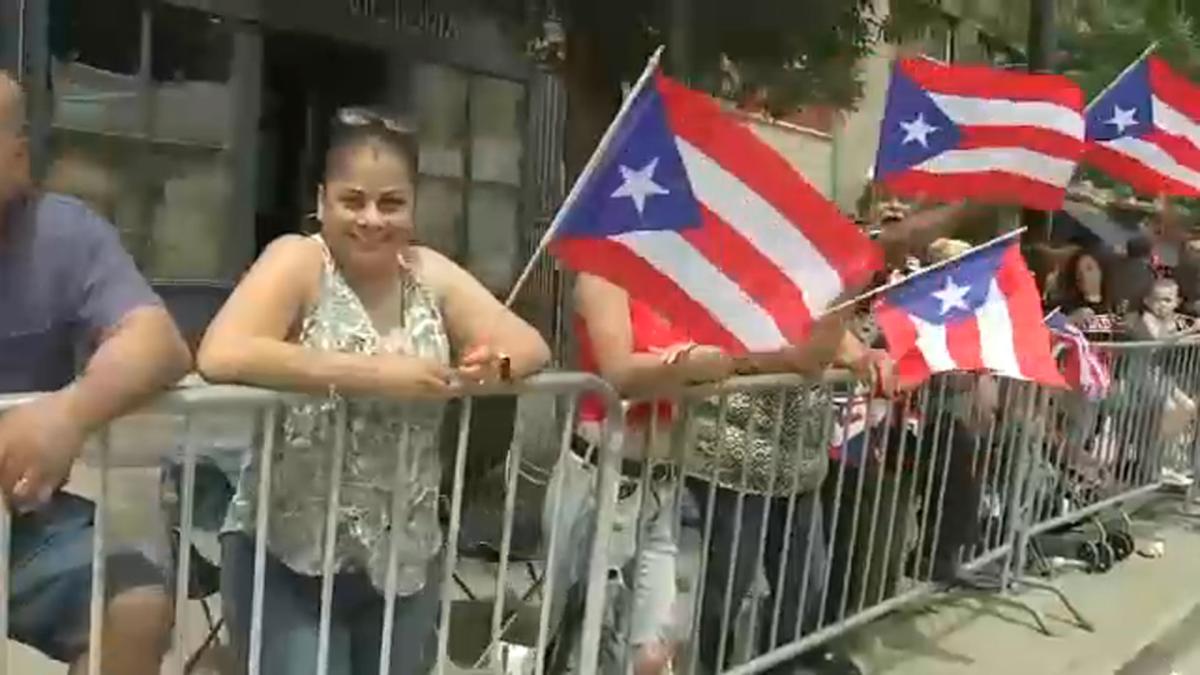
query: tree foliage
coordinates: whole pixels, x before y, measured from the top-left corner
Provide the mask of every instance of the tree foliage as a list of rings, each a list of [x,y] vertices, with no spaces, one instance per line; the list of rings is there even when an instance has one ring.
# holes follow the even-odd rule
[[[872,13],[870,0],[739,0],[693,0],[687,3],[687,30],[690,43],[687,72],[676,73],[715,93],[765,92],[771,108],[785,109],[812,102],[850,107],[862,93],[855,63],[868,52],[879,36],[880,20]],[[565,26],[566,50],[571,50],[573,41],[583,41],[604,46],[593,65],[615,91],[621,82],[635,77],[656,45],[670,43],[673,19],[670,0],[538,0],[534,14],[559,16]],[[543,23],[535,19],[526,24],[537,31]]]
[[[1064,18],[1060,32],[1060,55],[1059,70],[1075,79],[1090,97],[1095,96],[1151,45],[1157,43],[1156,52],[1181,72],[1195,80],[1200,79],[1200,35],[1197,22],[1200,18],[1200,0],[1077,0],[1074,14]]]

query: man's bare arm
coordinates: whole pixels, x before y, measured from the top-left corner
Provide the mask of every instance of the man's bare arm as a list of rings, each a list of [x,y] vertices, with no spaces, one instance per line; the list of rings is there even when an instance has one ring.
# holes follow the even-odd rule
[[[87,432],[92,432],[120,416],[146,403],[156,395],[177,382],[190,370],[192,361],[188,348],[168,312],[160,307],[142,307],[132,311],[100,338],[99,345],[80,378],[60,392],[68,408]]]

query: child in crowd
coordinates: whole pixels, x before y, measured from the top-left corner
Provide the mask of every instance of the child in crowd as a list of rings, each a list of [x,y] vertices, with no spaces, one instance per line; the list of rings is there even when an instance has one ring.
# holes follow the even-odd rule
[[[1181,336],[1194,330],[1194,321],[1178,312],[1181,302],[1179,284],[1171,278],[1160,278],[1154,282],[1144,302],[1143,310],[1132,319],[1131,334],[1137,340],[1158,340]]]

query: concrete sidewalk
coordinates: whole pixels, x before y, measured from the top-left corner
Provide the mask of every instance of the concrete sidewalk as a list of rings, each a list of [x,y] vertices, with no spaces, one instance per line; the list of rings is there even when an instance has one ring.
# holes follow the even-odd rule
[[[1145,648],[1183,621],[1200,603],[1200,518],[1182,514],[1182,500],[1160,496],[1140,510],[1134,523],[1140,546],[1153,538],[1165,542],[1165,557],[1150,560],[1136,554],[1106,574],[1092,575],[1079,571],[1062,572],[1054,581],[1096,627],[1093,633],[1080,629],[1053,595],[1042,591],[1028,591],[1013,598],[1041,610],[1054,636],[1041,634],[1029,612],[986,595],[955,594],[896,614],[873,624],[845,641],[867,675],[922,675],[963,674],[1099,675],[1117,672]]]

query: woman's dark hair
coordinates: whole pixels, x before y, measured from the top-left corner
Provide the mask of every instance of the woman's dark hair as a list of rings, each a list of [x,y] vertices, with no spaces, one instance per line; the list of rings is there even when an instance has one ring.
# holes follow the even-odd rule
[[[335,115],[331,127],[330,139],[325,158],[324,174],[326,178],[334,172],[347,151],[359,148],[365,145],[378,144],[393,152],[405,161],[414,182],[417,178],[420,148],[415,128],[396,118],[368,108],[353,107],[340,109]]]
[[[1058,275],[1057,282],[1057,302],[1063,305],[1074,306],[1085,304],[1085,299],[1078,285],[1077,276],[1080,263],[1084,258],[1092,258],[1097,264],[1101,273],[1101,293],[1104,293],[1104,279],[1108,272],[1104,263],[1104,258],[1097,252],[1088,248],[1084,248],[1077,251],[1068,257]]]

